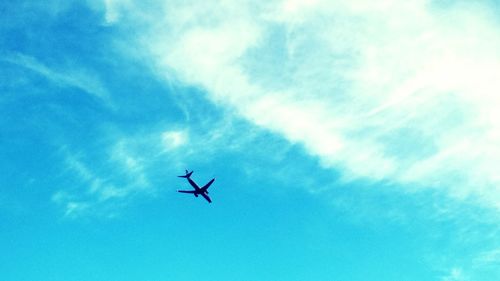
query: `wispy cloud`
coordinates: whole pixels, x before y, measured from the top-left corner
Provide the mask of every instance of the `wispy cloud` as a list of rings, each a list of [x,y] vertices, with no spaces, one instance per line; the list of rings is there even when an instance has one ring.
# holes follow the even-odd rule
[[[451,268],[441,277],[440,281],[457,281],[480,280],[488,280],[492,278],[496,278],[498,275],[498,266],[500,263],[500,251],[498,248],[491,250],[487,250],[479,254],[474,258],[463,264],[463,266],[456,266]]]
[[[123,140],[115,144],[109,151],[107,161],[98,165],[76,153],[72,153],[64,148],[67,172],[73,174],[73,177],[77,179],[75,186],[69,187],[62,187],[53,194],[51,201],[63,207],[66,217],[75,218],[89,214],[95,214],[105,216],[114,216],[118,210],[114,207],[120,205],[129,200],[131,196],[139,194],[153,194],[155,190],[151,189],[149,180],[146,174],[142,159],[138,156],[132,154],[127,146],[127,142]]]
[[[500,74],[500,30],[485,4],[458,4],[443,8],[426,1],[319,1],[229,2],[168,1],[160,17],[149,18],[150,24],[142,41],[168,77],[174,72],[181,80],[205,88],[212,101],[230,108],[253,123],[285,136],[290,141],[304,145],[311,154],[320,158],[324,166],[341,170],[345,179],[361,178],[375,180],[388,180],[402,185],[426,188],[437,188],[452,197],[464,200],[472,199],[484,206],[500,209],[500,178],[496,169],[500,164],[500,150],[496,144],[500,141],[499,104]]]
[[[77,198],[74,196],[63,190],[60,190],[53,194],[51,200],[55,203],[62,206],[64,210],[64,216],[70,218],[74,218],[82,215],[89,206],[89,202],[82,202],[81,199]]]
[[[497,268],[500,264],[500,248],[495,248],[497,249],[488,250],[482,253],[481,253],[474,259],[473,266],[475,269],[479,268],[488,267],[492,267]]]
[[[32,71],[42,76],[52,82],[61,87],[74,87],[100,99],[105,102],[109,102],[109,93],[98,78],[89,71],[79,67],[73,67],[61,68],[51,67],[39,61],[37,58],[19,53],[11,54],[3,58],[4,61],[15,64]]]
[[[441,278],[441,281],[462,281],[471,280],[467,278],[466,278],[461,268],[458,268],[454,267],[456,268],[452,268],[449,273]]]

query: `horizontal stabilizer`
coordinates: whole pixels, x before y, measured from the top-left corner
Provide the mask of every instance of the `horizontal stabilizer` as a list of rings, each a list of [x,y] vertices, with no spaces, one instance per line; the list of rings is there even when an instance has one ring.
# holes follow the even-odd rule
[[[177,176],[183,178],[190,178],[190,177],[193,172],[194,171],[188,172],[188,170],[186,170],[186,174],[181,176]]]

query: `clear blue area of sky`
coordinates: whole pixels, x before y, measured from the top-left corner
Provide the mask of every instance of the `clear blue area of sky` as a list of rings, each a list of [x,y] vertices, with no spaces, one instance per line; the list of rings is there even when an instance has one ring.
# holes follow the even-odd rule
[[[488,249],[491,240],[456,241],[454,237],[473,227],[477,233],[490,233],[494,226],[486,223],[469,225],[456,218],[436,218],[426,205],[437,205],[446,200],[431,192],[405,194],[394,191],[395,187],[383,182],[339,181],[340,171],[325,168],[299,144],[290,143],[278,135],[240,119],[228,110],[207,100],[202,89],[177,82],[167,83],[159,78],[148,64],[117,49],[127,31],[102,24],[103,14],[75,2],[57,12],[38,1],[3,1],[0,5],[0,266],[0,281],[30,281],[225,280],[339,280],[379,280],[383,281],[462,280],[446,279],[452,269],[467,267],[478,251]],[[141,159],[142,173],[147,179],[146,191],[134,188],[123,197],[100,199],[90,191],[91,180],[68,166],[68,157],[75,158],[96,176],[117,187],[130,185],[132,176],[109,158],[114,146],[124,139],[131,154]],[[193,179],[201,184],[216,176],[210,194],[214,203],[208,204],[202,199],[176,193],[177,188],[186,188],[187,183],[176,177],[185,168],[194,169]],[[161,153],[161,132],[189,129],[189,141],[174,152]],[[71,200],[87,203],[86,209],[76,215],[67,215],[68,205],[59,204],[55,196],[60,191],[67,192]],[[494,280],[499,271],[493,268],[484,268],[474,274],[475,280]],[[92,77],[96,85],[88,89],[67,77]],[[477,211],[468,211],[464,216],[474,216]],[[221,135],[216,138],[212,134],[216,128]]]

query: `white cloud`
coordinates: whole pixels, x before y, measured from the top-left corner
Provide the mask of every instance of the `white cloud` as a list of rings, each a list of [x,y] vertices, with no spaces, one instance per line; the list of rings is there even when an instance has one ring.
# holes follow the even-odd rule
[[[441,281],[462,281],[471,280],[467,278],[466,278],[461,268],[455,268],[452,268],[449,273],[445,276],[441,278]]]
[[[105,19],[106,23],[111,24],[117,22],[120,16],[116,5],[116,1],[112,0],[104,0],[105,6]]]
[[[109,25],[114,24],[119,22],[122,16],[122,11],[125,9],[131,9],[133,8],[132,3],[128,0],[103,0],[104,2],[104,13],[105,23]]]
[[[162,144],[164,148],[164,149],[168,151],[173,150],[185,144],[188,140],[188,134],[186,131],[180,130],[172,130],[170,131],[166,131],[161,134]]]
[[[324,166],[340,169],[346,179],[359,178],[390,181],[411,186],[439,188],[455,198],[476,200],[484,205],[500,209],[500,173],[500,112],[500,30],[497,22],[492,19],[487,7],[476,4],[456,4],[446,9],[433,6],[431,1],[318,1],[283,1],[270,3],[266,1],[167,1],[161,16],[150,19],[150,29],[145,31],[143,41],[167,76],[175,72],[183,81],[206,88],[211,100],[233,109],[252,122],[282,135],[294,142],[303,144],[311,154],[320,158]]]

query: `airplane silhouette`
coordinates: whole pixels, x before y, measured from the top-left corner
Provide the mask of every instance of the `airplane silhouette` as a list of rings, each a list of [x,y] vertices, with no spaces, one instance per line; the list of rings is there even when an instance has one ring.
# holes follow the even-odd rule
[[[177,176],[182,178],[186,178],[191,185],[194,189],[195,190],[177,190],[178,192],[183,193],[187,193],[194,194],[195,197],[199,197],[197,196],[199,195],[203,196],[210,204],[212,202],[209,196],[208,195],[208,189],[210,185],[214,182],[215,178],[211,180],[201,188],[190,178],[193,171],[189,172],[186,169],[186,174],[182,176]]]

